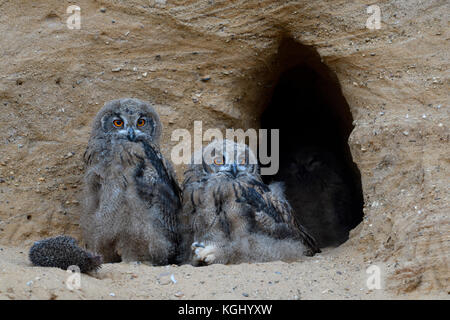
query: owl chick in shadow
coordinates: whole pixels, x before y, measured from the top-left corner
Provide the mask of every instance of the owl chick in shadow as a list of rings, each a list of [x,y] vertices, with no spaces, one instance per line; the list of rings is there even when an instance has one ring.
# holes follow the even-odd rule
[[[85,204],[80,221],[84,239],[89,250],[102,255],[104,262],[135,261],[147,261],[155,265],[162,265],[177,262],[179,239],[177,224],[177,216],[181,207],[181,194],[171,164],[161,155],[159,143],[162,127],[158,114],[150,104],[137,99],[126,98],[107,102],[94,119],[91,135],[84,157],[86,165],[85,184]]]
[[[286,165],[282,166],[275,179],[284,182],[286,189],[286,196],[293,208],[295,220],[305,227],[317,241],[320,248],[339,245],[348,239],[348,234],[353,225],[354,208],[351,184],[345,178],[344,166],[338,162],[334,154],[318,147],[303,147],[293,154]]]
[[[181,216],[184,250],[187,254],[186,259],[195,265],[224,264],[233,264],[245,262],[262,262],[279,260],[286,261],[294,261],[305,255],[312,255],[319,251],[314,240],[303,227],[297,224],[293,218],[291,208],[284,196],[281,184],[266,185],[261,180],[258,164],[251,150],[244,144],[238,144],[229,140],[216,140],[204,148],[200,156],[193,155],[193,159],[201,163],[192,163],[186,172],[183,187],[183,211]]]

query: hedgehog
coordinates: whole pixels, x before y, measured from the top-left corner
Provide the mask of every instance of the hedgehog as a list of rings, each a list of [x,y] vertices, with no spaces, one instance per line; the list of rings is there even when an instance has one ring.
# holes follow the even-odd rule
[[[100,268],[103,261],[102,256],[94,254],[85,250],[78,246],[77,242],[73,237],[62,235],[41,240],[34,243],[29,252],[29,258],[33,265],[45,267],[56,267],[65,270],[70,266],[75,265],[79,267],[82,273],[87,273],[92,271],[96,271]]]

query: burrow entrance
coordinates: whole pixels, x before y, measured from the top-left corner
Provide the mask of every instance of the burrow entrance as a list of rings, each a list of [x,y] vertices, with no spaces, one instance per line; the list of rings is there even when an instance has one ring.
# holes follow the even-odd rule
[[[347,141],[353,127],[352,116],[336,76],[322,61],[317,51],[312,48],[287,39],[282,41],[277,54],[272,64],[277,71],[272,80],[271,96],[263,108],[264,112],[261,117],[261,128],[280,130],[280,168],[276,176],[262,176],[266,183],[277,181],[284,182],[286,194],[295,212],[296,220],[307,228],[318,241],[320,247],[335,246],[347,241],[349,232],[363,220],[363,197],[359,170],[353,162]]]

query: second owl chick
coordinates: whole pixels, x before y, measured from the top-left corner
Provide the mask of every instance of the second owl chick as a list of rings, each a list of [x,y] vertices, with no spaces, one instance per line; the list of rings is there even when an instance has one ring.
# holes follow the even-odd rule
[[[281,185],[275,184],[268,186],[262,182],[256,160],[251,150],[245,145],[226,140],[224,141],[214,141],[203,150],[201,164],[192,164],[185,174],[183,189],[183,210],[181,223],[184,227],[184,249],[188,254],[187,259],[196,265],[217,263],[228,264],[247,262],[262,262],[279,260],[288,261],[296,260],[304,255],[312,255],[319,251],[314,240],[302,226],[297,225],[292,215],[292,209],[284,197]]]

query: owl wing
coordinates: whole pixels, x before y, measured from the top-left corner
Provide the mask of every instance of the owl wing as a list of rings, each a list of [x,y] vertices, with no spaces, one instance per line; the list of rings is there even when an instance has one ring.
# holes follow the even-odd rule
[[[167,172],[168,179],[170,184],[175,192],[177,196],[181,203],[181,198],[182,192],[179,184],[174,170],[172,165],[166,158],[162,158],[163,162],[163,166],[166,173]]]
[[[98,163],[99,159],[98,158],[99,150],[103,150],[102,144],[103,140],[94,138],[90,138],[87,147],[83,156],[84,161],[87,166],[91,166],[94,164]]]
[[[282,190],[278,190],[278,186],[273,184],[269,185],[270,192],[265,192],[263,195],[268,203],[271,203],[275,210],[281,217],[283,222],[293,226],[297,226],[293,215],[293,211],[291,206],[283,194]]]
[[[150,204],[158,203],[161,214],[160,217],[173,242],[178,243],[179,239],[177,224],[177,216],[181,207],[181,191],[175,176],[175,172],[169,162],[163,156],[159,150],[148,142],[143,141],[143,145],[146,157],[136,171],[136,176],[137,188],[141,199]]]
[[[170,163],[164,158],[159,149],[154,146],[150,143],[146,141],[142,141],[147,159],[149,160],[155,169],[160,179],[162,180],[170,187],[173,192],[173,197],[178,198],[177,202],[181,202],[181,190],[176,178],[174,171]]]
[[[270,192],[265,193],[268,202],[272,203],[276,211],[281,215],[283,222],[293,227],[298,236],[302,241],[310,250],[311,255],[321,252],[314,237],[300,224],[297,221],[294,217],[294,213],[292,208],[284,194],[284,187],[282,183],[276,183],[278,182],[269,184]]]
[[[241,202],[245,202],[253,207],[255,211],[255,219],[258,226],[278,238],[292,237],[299,240],[309,249],[307,254],[312,255],[320,251],[315,240],[307,231],[304,227],[298,224],[294,218],[292,208],[287,200],[284,196],[281,186],[273,184],[269,186],[255,179],[244,185],[241,191],[241,195],[237,201]]]
[[[203,172],[203,168],[201,165],[191,164],[184,174],[183,191],[183,222],[186,232],[190,232],[194,234],[205,232],[207,225],[206,225],[210,218],[215,219],[215,215],[211,215],[211,206],[216,207],[217,203],[213,195],[217,194],[216,188],[212,188],[208,175]],[[216,185],[213,182],[212,185]]]

